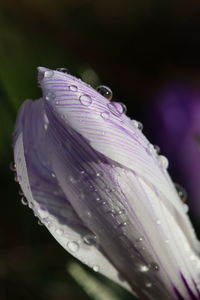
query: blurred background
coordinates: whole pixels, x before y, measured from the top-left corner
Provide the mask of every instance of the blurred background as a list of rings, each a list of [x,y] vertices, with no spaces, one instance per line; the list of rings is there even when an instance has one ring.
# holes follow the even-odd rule
[[[166,155],[170,160],[169,171],[174,181],[184,186],[188,193],[187,202],[189,212],[198,234],[200,221],[200,2],[196,0],[169,1],[149,0],[134,1],[130,0],[51,0],[1,0],[0,5],[0,171],[1,175],[0,248],[0,300],[20,299],[33,300],[95,299],[102,300],[135,299],[130,294],[100,275],[95,274],[80,264],[63,250],[43,226],[39,226],[36,219],[28,208],[21,204],[21,197],[18,192],[19,188],[9,167],[13,159],[11,144],[11,136],[18,108],[26,98],[36,99],[42,94],[38,87],[36,67],[40,65],[51,68],[64,67],[72,74],[81,78],[95,87],[102,83],[113,89],[114,99],[122,101],[126,104],[129,116],[143,122],[144,132],[153,143],[160,145],[162,154]],[[179,187],[180,198],[186,199],[183,189]]]

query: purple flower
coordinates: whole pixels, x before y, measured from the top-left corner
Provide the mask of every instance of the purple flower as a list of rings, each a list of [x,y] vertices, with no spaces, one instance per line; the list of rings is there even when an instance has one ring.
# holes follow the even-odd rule
[[[191,204],[191,210],[199,219],[200,213],[200,134],[200,93],[193,87],[187,84],[179,83],[176,82],[161,89],[156,97],[156,101],[152,106],[148,113],[148,120],[147,124],[149,128],[150,134],[155,143],[158,143],[170,160],[170,173],[176,181],[181,183],[186,188],[188,195],[188,200]]]
[[[43,98],[33,102],[29,100],[23,104],[18,116],[14,137],[14,154],[18,179],[30,207],[59,243],[74,256],[92,268],[133,291],[142,299],[186,299],[200,299],[198,287],[199,282],[200,262],[198,255],[199,245],[185,210],[185,206],[181,201],[167,172],[167,159],[157,154],[153,146],[143,135],[138,122],[125,116],[125,108],[123,104],[111,102],[84,82],[68,74],[39,67],[39,81],[43,91]]]

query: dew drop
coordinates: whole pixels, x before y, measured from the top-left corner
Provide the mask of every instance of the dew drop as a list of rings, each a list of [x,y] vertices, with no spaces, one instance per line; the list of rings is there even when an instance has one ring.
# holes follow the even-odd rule
[[[21,203],[24,205],[28,205],[28,202],[26,198],[24,197],[21,198]]]
[[[154,149],[157,154],[161,153],[160,152],[160,147],[158,145],[154,145]]]
[[[37,222],[39,226],[43,226],[43,224],[39,219]]]
[[[169,164],[168,160],[165,156],[161,155],[159,155],[159,162],[162,168],[163,167],[165,169],[167,169]]]
[[[48,124],[46,123],[44,123],[44,129],[47,130],[48,128]]]
[[[56,176],[52,171],[51,175],[54,179]]]
[[[182,201],[182,202],[186,202],[187,198],[187,193],[185,189],[179,184],[175,183],[175,187],[179,196]]]
[[[77,252],[79,249],[79,244],[75,241],[71,241],[67,243],[67,246],[71,252]]]
[[[63,235],[64,232],[63,229],[59,228],[58,227],[55,231],[56,234],[60,236]]]
[[[148,282],[144,285],[148,288],[151,288],[152,287],[152,283],[150,282]]]
[[[46,96],[45,99],[50,102],[54,101],[56,97],[56,96],[53,92],[49,92]]]
[[[141,265],[139,268],[141,272],[145,272],[149,271],[149,267],[145,265]]]
[[[160,225],[161,223],[160,219],[157,219],[156,222],[156,224]]]
[[[95,175],[97,176],[95,177],[99,177],[103,176],[103,172],[102,171],[98,171]]]
[[[69,88],[71,91],[76,92],[78,89],[76,85],[70,85]],[[83,104],[83,103],[82,102],[82,104]]]
[[[71,176],[69,176],[69,178],[70,182],[74,184],[75,182],[76,184],[76,180]]]
[[[56,72],[57,71],[64,73],[68,73],[68,72],[67,68],[56,68]]]
[[[159,267],[157,263],[153,262],[149,264],[149,269],[155,272],[159,271]]]
[[[126,113],[127,110],[125,104],[118,102],[110,102],[112,103],[108,103],[107,105],[111,113],[114,114],[114,115],[119,117],[120,116],[124,113]]]
[[[14,172],[16,171],[16,164],[13,162],[11,162],[9,166],[10,170]]]
[[[110,117],[110,113],[108,112],[103,112],[102,111],[101,116],[104,120],[108,120]]]
[[[133,125],[141,131],[143,130],[143,124],[141,122],[134,120],[131,121]]]
[[[189,209],[189,206],[188,205],[184,203],[183,205],[183,209],[185,213],[188,213]]]
[[[82,105],[86,106],[90,106],[92,103],[92,99],[89,95],[83,94],[85,95],[81,95],[79,99]]]
[[[143,237],[139,237],[136,241],[138,242],[142,242],[143,241]]]
[[[54,71],[53,70],[49,70],[44,72],[44,77],[49,78],[53,77],[54,73]]]
[[[98,272],[100,268],[99,267],[98,265],[95,265],[92,267],[93,271]]]
[[[97,243],[97,236],[93,234],[86,234],[83,238],[84,243],[88,245],[92,245],[90,246],[94,245],[94,247]]]
[[[165,243],[169,243],[169,239],[167,239],[166,238]]]
[[[97,202],[100,202],[101,200],[100,196],[99,198],[98,196],[96,199]]]
[[[112,90],[108,87],[104,85],[101,85],[97,87],[97,90],[100,94],[106,98],[106,99],[111,100],[113,95]]]

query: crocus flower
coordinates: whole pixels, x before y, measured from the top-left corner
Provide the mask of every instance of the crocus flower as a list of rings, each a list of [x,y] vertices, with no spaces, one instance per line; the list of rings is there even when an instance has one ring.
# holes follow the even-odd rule
[[[105,87],[96,90],[80,80],[68,74],[40,67],[39,72],[39,82],[43,91],[43,97],[36,101],[27,100],[22,106],[18,115],[14,137],[14,155],[18,180],[23,192],[35,214],[63,247],[82,262],[132,291],[141,299],[165,300],[186,299],[200,299],[199,284],[200,261],[198,256],[199,244],[184,207],[167,172],[167,159],[159,155],[142,133],[138,122],[127,117],[124,104],[109,101],[110,95],[105,92]]]
[[[164,152],[170,160],[170,173],[176,181],[182,184],[186,190],[188,195],[188,200],[191,205],[191,210],[198,221],[200,214],[200,143],[200,92],[189,84],[175,82],[162,87],[155,97],[155,100],[148,111],[145,120],[149,130],[149,134],[155,142],[159,144]]]

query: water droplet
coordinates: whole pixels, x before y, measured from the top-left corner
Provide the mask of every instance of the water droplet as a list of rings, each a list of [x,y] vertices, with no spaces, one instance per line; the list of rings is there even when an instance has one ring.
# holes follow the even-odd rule
[[[84,169],[83,171],[82,169],[80,172],[81,175],[84,175],[85,173]]]
[[[159,155],[159,162],[162,168],[163,167],[165,169],[167,169],[169,164],[168,160],[165,156],[161,155]]]
[[[102,171],[98,171],[95,175],[97,176],[95,177],[99,177],[103,176],[103,172]]]
[[[143,130],[143,124],[140,122],[135,120],[131,120],[131,123],[137,128],[141,131]]]
[[[97,91],[103,96],[107,99],[110,100],[111,100],[113,95],[112,91],[109,87],[102,85],[101,85],[97,87]]]
[[[45,99],[50,102],[54,101],[56,97],[56,96],[53,92],[49,92],[46,96]]]
[[[120,116],[124,113],[126,113],[127,110],[125,104],[118,102],[110,102],[112,103],[108,103],[107,105],[111,113],[114,114],[114,115],[119,117]]]
[[[9,166],[10,170],[14,172],[16,171],[16,164],[13,162],[11,162]]]
[[[62,230],[64,229],[59,228],[55,229],[56,234],[60,236],[63,235],[64,231]]]
[[[69,178],[70,182],[74,184],[75,182],[76,184],[76,180],[71,176],[69,176]]]
[[[141,272],[145,272],[149,271],[149,270],[148,266],[144,265],[141,265],[139,268]]]
[[[24,197],[21,198],[21,203],[24,205],[28,205],[28,202],[26,198]]]
[[[54,73],[54,71],[53,70],[49,70],[44,72],[44,77],[49,78],[53,77]]]
[[[142,242],[143,241],[143,237],[139,237],[136,241],[137,242]]]
[[[169,243],[169,239],[167,239],[166,238],[165,243]]]
[[[92,99],[89,95],[83,94],[85,95],[81,95],[79,99],[82,105],[86,106],[90,106],[92,103]]]
[[[95,265],[92,267],[93,271],[98,272],[100,268],[99,267],[98,265]]]
[[[101,200],[100,196],[99,198],[98,196],[96,199],[97,202],[100,202]]]
[[[54,179],[56,176],[52,171],[51,175]]]
[[[182,201],[182,202],[186,202],[187,198],[187,194],[186,190],[180,185],[181,184],[175,183],[175,187],[179,196]]]
[[[157,263],[153,262],[149,264],[149,269],[156,272],[159,271],[159,267]]]
[[[77,252],[79,249],[79,244],[75,241],[71,241],[67,243],[67,246],[71,252]]]
[[[68,72],[67,68],[56,68],[56,72],[57,71],[64,73],[68,73]]]
[[[188,213],[189,209],[189,206],[188,205],[184,203],[183,205],[183,209],[185,213]]]
[[[151,282],[147,282],[146,284],[145,282],[145,286],[148,288],[152,287],[152,283]]]
[[[88,245],[91,245],[96,246],[97,244],[97,236],[94,234],[86,234],[83,238],[84,243]]]
[[[44,129],[47,130],[48,128],[48,124],[46,123],[44,123]]]
[[[159,226],[161,223],[160,219],[157,219],[156,222]]]
[[[103,119],[107,120],[111,117],[110,116],[109,112],[103,112],[102,111],[101,116]]]
[[[39,226],[43,226],[43,224],[39,219],[38,222],[37,222]]]
[[[70,85],[69,88],[71,91],[76,92],[78,89],[76,85]]]
[[[157,154],[161,153],[160,152],[160,147],[158,145],[154,145],[154,149]]]

